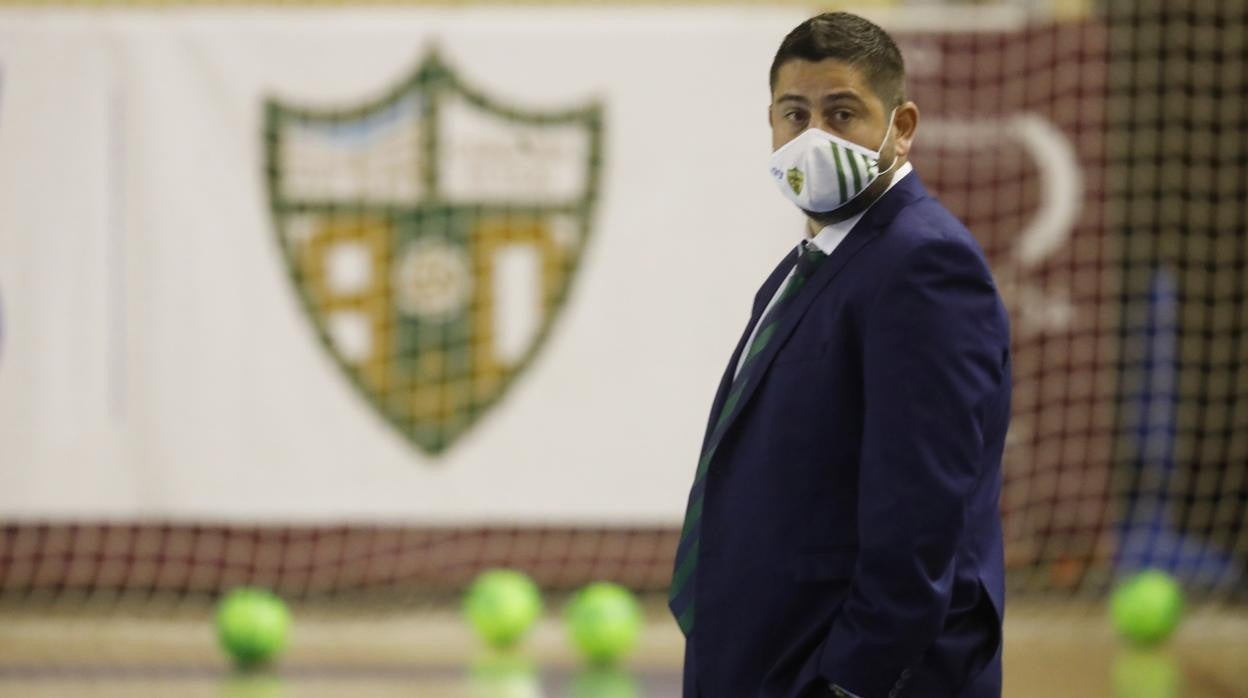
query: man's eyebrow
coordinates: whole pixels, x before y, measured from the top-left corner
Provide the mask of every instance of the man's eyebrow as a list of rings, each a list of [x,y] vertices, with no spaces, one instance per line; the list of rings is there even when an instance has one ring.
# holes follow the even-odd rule
[[[850,100],[865,105],[865,101],[859,96],[857,92],[851,89],[843,89],[830,92],[822,97],[821,101],[825,103],[841,100]],[[777,103],[794,102],[803,105],[809,105],[810,101],[807,97],[800,95],[791,93],[787,93],[780,96],[776,101]]]
[[[865,101],[853,90],[845,89],[847,90],[840,90],[829,93],[823,96],[822,102],[832,102],[844,99],[851,100],[865,105]]]

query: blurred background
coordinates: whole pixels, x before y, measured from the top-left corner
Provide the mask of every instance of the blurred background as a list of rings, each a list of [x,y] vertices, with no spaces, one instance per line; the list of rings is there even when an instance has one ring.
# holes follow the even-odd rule
[[[1006,696],[1248,697],[1248,276],[1245,4],[1240,0],[871,2],[849,5],[788,2],[353,2],[349,0],[0,0],[0,696],[679,696],[683,640],[664,608],[673,555],[712,395],[764,277],[802,234],[802,219],[768,184],[767,68],[784,34],[818,10],[857,10],[892,32],[906,56],[909,95],[922,111],[912,160],[921,179],[980,239],[1012,316],[1015,391],[1002,501],[1007,553]],[[240,586],[269,590],[264,602],[225,610],[221,599]],[[470,587],[486,570],[521,572]],[[1151,569],[1146,592],[1123,584]],[[612,593],[576,593],[601,580]]]

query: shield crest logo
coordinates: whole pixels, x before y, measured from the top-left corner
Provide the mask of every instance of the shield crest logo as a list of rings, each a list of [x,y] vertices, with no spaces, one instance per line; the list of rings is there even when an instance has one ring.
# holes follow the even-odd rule
[[[796,168],[792,168],[787,171],[786,176],[787,182],[794,193],[800,195],[802,191],[804,180],[804,176],[802,172]]]
[[[428,55],[406,79],[378,99],[346,107],[300,106],[269,98],[264,121],[266,180],[278,245],[297,294],[324,348],[377,412],[426,454],[438,455],[474,425],[502,397],[543,346],[570,291],[590,233],[591,216],[598,195],[603,135],[601,106],[593,104],[552,111],[527,109],[496,100],[468,85],[435,54]]]

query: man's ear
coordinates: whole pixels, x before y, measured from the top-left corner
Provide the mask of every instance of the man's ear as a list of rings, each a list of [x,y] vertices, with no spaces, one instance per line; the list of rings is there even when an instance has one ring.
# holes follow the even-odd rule
[[[897,108],[893,126],[896,134],[894,141],[895,155],[903,158],[908,156],[919,122],[919,111],[915,102],[909,101]]]

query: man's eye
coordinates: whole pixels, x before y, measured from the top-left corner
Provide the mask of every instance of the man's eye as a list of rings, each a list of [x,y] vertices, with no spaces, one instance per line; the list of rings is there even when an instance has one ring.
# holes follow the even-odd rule
[[[835,110],[832,115],[835,121],[843,123],[850,121],[853,117],[853,113],[848,110]]]
[[[784,118],[790,121],[795,122],[800,122],[805,120],[805,114],[799,111],[790,111],[785,113]]]

